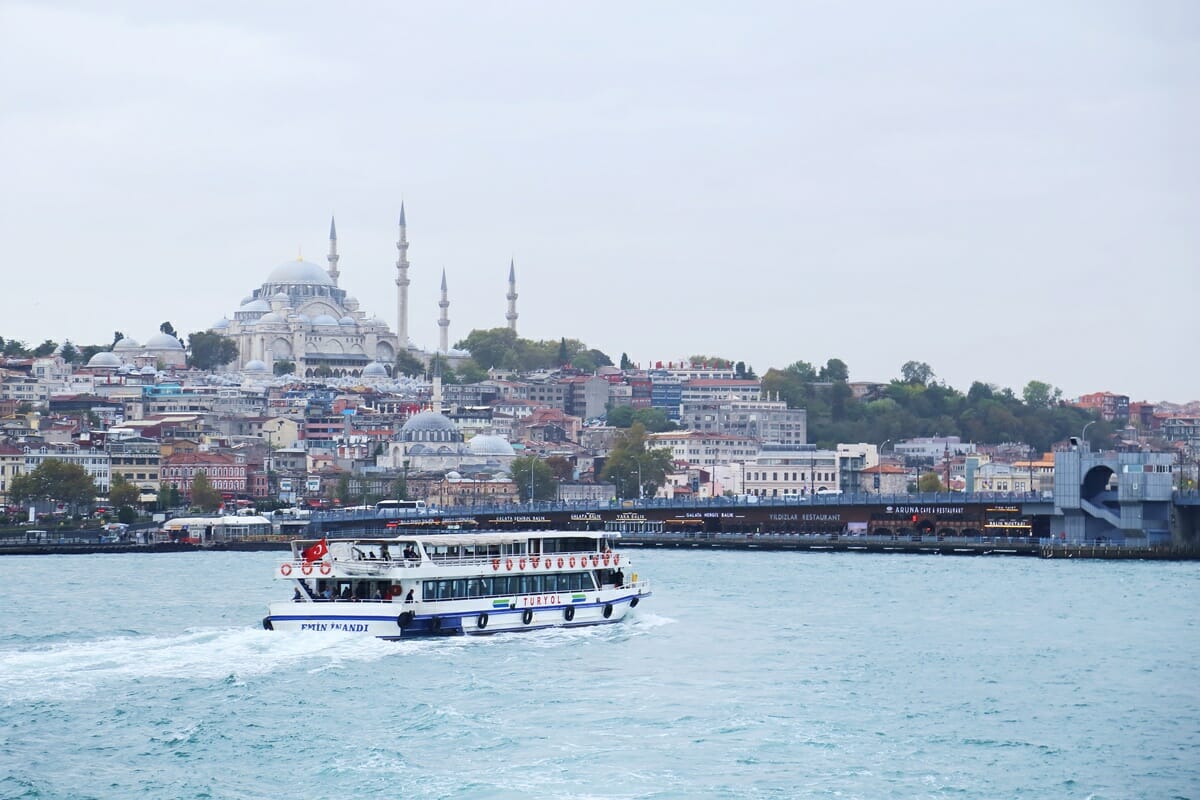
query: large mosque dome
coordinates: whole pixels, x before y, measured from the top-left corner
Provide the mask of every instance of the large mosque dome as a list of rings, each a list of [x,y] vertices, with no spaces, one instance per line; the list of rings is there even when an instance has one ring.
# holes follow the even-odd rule
[[[453,421],[444,415],[431,410],[427,410],[414,415],[406,421],[402,429],[401,434],[403,440],[412,442],[425,441],[461,441],[461,435]]]
[[[310,284],[334,286],[334,281],[324,269],[313,263],[297,259],[297,260],[285,262],[274,269],[267,278],[267,284]]]
[[[122,366],[121,358],[111,352],[105,351],[101,351],[92,356],[86,365],[90,368],[94,368],[115,369]]]

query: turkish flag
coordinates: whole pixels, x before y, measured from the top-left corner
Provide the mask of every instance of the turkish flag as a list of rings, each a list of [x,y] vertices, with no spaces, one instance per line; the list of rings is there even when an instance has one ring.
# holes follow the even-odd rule
[[[328,552],[327,540],[323,539],[306,548],[302,552],[303,560],[308,563],[322,559]]]

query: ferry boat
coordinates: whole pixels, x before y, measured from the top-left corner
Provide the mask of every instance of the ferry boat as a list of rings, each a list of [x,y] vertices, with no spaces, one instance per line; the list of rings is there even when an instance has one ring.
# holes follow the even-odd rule
[[[651,592],[647,581],[640,580],[626,556],[613,548],[618,535],[606,532],[527,532],[459,533],[292,541],[291,558],[275,566],[275,578],[292,584],[293,600],[271,603],[262,626],[268,630],[365,634],[391,640],[428,636],[475,635],[558,627],[575,627],[619,622]]]

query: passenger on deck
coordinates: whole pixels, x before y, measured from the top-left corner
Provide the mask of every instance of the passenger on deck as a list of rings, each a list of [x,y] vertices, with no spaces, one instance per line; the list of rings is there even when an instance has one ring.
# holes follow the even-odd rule
[[[293,602],[299,602],[303,600],[303,596],[300,591],[298,587],[294,588]]]
[[[415,548],[410,545],[406,545],[404,552],[404,558],[407,560],[418,560],[419,558],[418,554]]]
[[[378,587],[376,587],[373,596],[374,600],[378,601],[383,599],[382,593]]]
[[[351,591],[348,583],[343,589],[340,598],[341,600],[348,601],[352,599]]]
[[[332,601],[334,599],[331,585],[326,585],[325,589],[321,592],[321,596],[324,600],[328,601]]]
[[[414,602],[414,590],[410,588],[405,598],[405,603],[409,603]]]
[[[367,557],[370,560],[376,560],[376,557],[374,551],[369,551]]]
[[[385,544],[381,545],[380,556],[380,560],[390,561],[391,559],[388,547],[389,546]]]

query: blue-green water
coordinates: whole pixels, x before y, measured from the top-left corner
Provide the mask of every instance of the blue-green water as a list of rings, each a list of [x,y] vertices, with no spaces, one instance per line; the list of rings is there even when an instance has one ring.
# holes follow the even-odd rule
[[[59,798],[790,798],[1200,798],[1200,638],[1197,621],[1200,567],[1193,564],[1051,561],[1026,559],[655,551],[635,554],[638,573],[654,581],[656,594],[625,625],[468,639],[403,642],[300,636],[261,631],[266,602],[291,595],[269,579],[275,553],[4,557],[0,565],[0,797]]]

